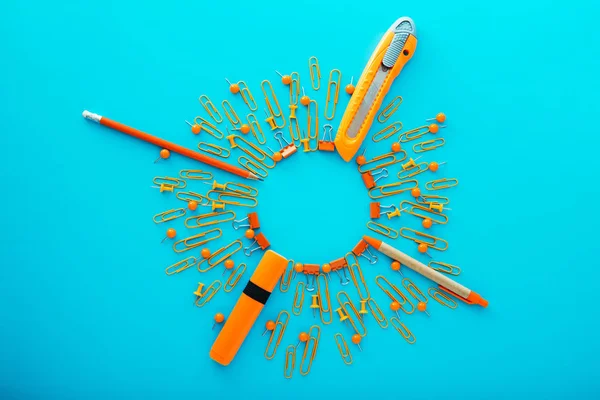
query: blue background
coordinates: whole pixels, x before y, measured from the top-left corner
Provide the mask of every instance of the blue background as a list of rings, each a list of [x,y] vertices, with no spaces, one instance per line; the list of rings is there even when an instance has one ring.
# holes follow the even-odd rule
[[[231,398],[246,396],[314,398],[365,398],[385,394],[415,398],[598,397],[600,385],[597,297],[597,177],[599,61],[598,2],[576,1],[524,6],[522,2],[338,2],[195,2],[66,1],[57,3],[4,0],[0,8],[0,132],[3,141],[0,255],[0,393],[2,398],[186,398],[219,395]],[[452,311],[430,300],[430,319],[422,314],[402,317],[418,339],[411,347],[392,329],[382,330],[367,316],[369,332],[359,353],[353,345],[354,365],[344,366],[333,341],[334,331],[350,337],[350,329],[335,322],[323,329],[319,351],[309,377],[282,378],[284,346],[296,343],[296,335],[314,322],[306,303],[302,317],[293,317],[274,361],[263,358],[267,337],[260,337],[265,322],[291,306],[293,291],[274,294],[232,365],[224,369],[207,357],[217,330],[211,331],[213,313],[230,311],[243,286],[228,295],[221,291],[205,309],[193,306],[195,284],[221,278],[222,265],[203,276],[194,270],[167,277],[163,268],[182,258],[160,243],[166,226],[152,224],[152,215],[182,203],[149,187],[153,177],[201,165],[177,155],[153,165],[158,149],[84,120],[80,114],[85,108],[193,148],[199,140],[182,121],[203,113],[196,97],[203,93],[215,100],[230,99],[239,111],[246,107],[228,92],[224,78],[247,81],[262,108],[259,81],[270,78],[284,106],[288,95],[274,71],[298,71],[308,93],[319,100],[322,125],[327,71],[340,68],[344,86],[352,75],[356,81],[382,33],[401,15],[410,15],[417,24],[419,42],[415,55],[394,85],[389,96],[401,94],[405,100],[395,117],[410,129],[440,111],[447,112],[446,147],[424,155],[424,160],[446,161],[437,176],[459,177],[461,185],[447,192],[451,199],[450,223],[433,231],[451,242],[449,250],[434,257],[463,267],[459,280],[490,299],[490,308],[460,306]],[[276,251],[296,261],[324,263],[350,250],[366,230],[369,199],[354,166],[329,153],[298,153],[272,170],[267,181],[258,185],[262,229]],[[371,292],[390,318],[386,298],[372,280],[379,272],[400,283],[384,256],[377,265],[362,264]],[[323,75],[319,93],[309,91],[307,58],[318,55]],[[367,157],[387,152],[390,142],[370,143]],[[390,225],[418,227],[417,219],[405,214]],[[401,238],[391,243],[415,256],[414,244]],[[335,122],[339,122],[348,98],[342,91]],[[431,284],[407,272],[424,291]],[[211,169],[219,181],[237,180]],[[228,229],[220,246],[238,235]],[[260,257],[257,252],[247,262],[251,271]],[[186,233],[181,220],[174,222],[181,238]],[[334,276],[331,295],[341,288]],[[204,191],[204,184],[193,182],[188,185]],[[346,290],[356,299],[353,285]]]

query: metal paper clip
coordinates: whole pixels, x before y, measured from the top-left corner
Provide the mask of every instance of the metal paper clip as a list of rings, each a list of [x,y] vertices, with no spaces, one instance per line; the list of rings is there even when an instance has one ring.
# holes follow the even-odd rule
[[[250,126],[252,132],[254,136],[259,144],[266,144],[266,138],[264,133],[261,127],[259,122],[254,114],[248,114],[247,117],[247,121]]]
[[[319,342],[320,338],[320,328],[318,325],[314,325],[310,328],[308,333],[309,337],[306,343],[301,361],[300,368],[300,374],[304,376],[308,375],[317,352]],[[304,367],[310,347],[312,347],[306,368],[306,370]]]
[[[334,336],[335,341],[343,361],[346,365],[350,365],[353,362],[351,353],[347,344],[347,343],[344,338],[340,333],[335,333]]]
[[[241,250],[243,245],[240,239],[234,241],[219,249],[213,253],[208,258],[204,258],[197,263],[197,267],[198,271],[202,273],[207,272],[224,261],[232,257],[236,253]],[[205,260],[207,264],[207,268],[202,269],[201,267]]]
[[[205,131],[209,134],[217,139],[222,139],[224,136],[223,132],[218,129],[214,124],[202,117],[198,116],[194,118],[194,123],[200,125],[201,129]],[[222,122],[222,117],[221,120]]]
[[[358,293],[361,300],[366,300],[370,297],[369,290],[364,278],[357,256],[351,252],[346,254],[345,258],[346,258],[348,265],[348,269],[352,280],[356,288]],[[361,286],[361,282],[362,284],[362,289]]]
[[[215,122],[220,123],[223,121],[222,117],[218,110],[209,98],[205,95],[201,95],[199,98],[199,101],[206,111]]]
[[[318,274],[316,278],[317,286],[317,293],[319,297],[320,301],[320,316],[322,323],[326,325],[332,323],[333,319],[329,290],[327,277],[323,274]],[[327,314],[329,314],[329,318],[328,320],[323,317]],[[320,292],[322,287],[324,287],[324,291]]]
[[[317,151],[319,144],[319,115],[318,104],[316,100],[311,99],[308,106],[307,113],[307,134],[308,146],[311,151]],[[311,129],[312,122],[313,116],[314,118],[314,129]],[[312,105],[314,105],[314,116],[311,112]],[[315,145],[314,148],[310,142],[313,141]]]
[[[358,334],[362,337],[365,337],[367,333],[367,328],[362,320],[361,315],[352,302],[348,295],[345,291],[339,291],[337,297],[338,301],[340,305],[345,312],[348,317],[348,320],[355,331]],[[354,318],[348,310],[348,307],[354,314]],[[341,297],[345,296],[347,300],[343,301]]]
[[[252,244],[251,244],[247,247],[244,248],[244,254],[247,256],[251,256],[251,254],[255,251],[260,249],[265,250],[271,245],[262,232],[256,235]],[[255,245],[256,243],[257,247],[251,247]]]
[[[320,264],[303,264],[303,269],[302,271],[306,278],[306,291],[310,292],[314,291],[316,287],[316,278],[319,273],[320,269]],[[310,285],[312,280],[312,286]]]
[[[201,296],[196,299],[195,304],[198,307],[202,307],[208,303],[214,296],[218,292],[222,285],[220,281],[216,280],[211,283],[211,284],[202,294]]]
[[[329,80],[327,88],[327,92],[325,112],[325,117],[327,120],[331,120],[334,118],[338,101],[341,80],[342,76],[341,72],[337,69],[333,69],[330,73]],[[334,73],[337,73],[337,80],[334,80]],[[334,94],[332,99],[332,87],[334,87]],[[327,111],[331,109],[330,113]]]
[[[292,309],[292,313],[295,315],[299,316],[301,313],[303,307],[304,299],[304,292],[305,286],[304,282],[300,281],[299,281],[296,286],[293,303]]]
[[[297,148],[295,144],[289,142],[284,138],[283,133],[282,131],[279,131],[274,134],[274,137],[278,142],[280,146],[280,152],[283,158],[287,158],[293,154],[297,151]]]
[[[173,209],[162,212],[155,215],[154,214],[153,220],[155,224],[163,223],[183,216],[186,214],[186,210],[183,208],[176,208],[178,209]]]
[[[196,263],[196,258],[192,256],[190,256],[168,267],[167,267],[165,271],[167,275],[171,275],[176,274],[183,271],[187,269]]]
[[[404,143],[417,139],[423,136],[428,133],[436,134],[439,130],[439,128],[446,128],[442,125],[433,124],[429,124],[431,125],[426,125],[415,128],[404,132],[399,135],[399,142]]]
[[[260,221],[259,223],[257,212],[250,212],[252,213],[248,213],[247,217],[244,218],[239,220],[234,220],[232,223],[232,227],[236,230],[240,229],[241,228],[248,228],[253,229],[255,230],[260,228]],[[240,224],[245,221],[247,221],[248,222],[244,224]]]
[[[444,138],[436,138],[434,139],[428,140],[414,144],[413,147],[413,151],[416,153],[420,153],[434,150],[435,149],[444,145],[446,143],[445,142]]]
[[[290,316],[288,312],[282,309],[278,315],[275,325],[275,327],[271,332],[267,346],[264,354],[266,359],[271,360],[275,355],[278,347],[284,335]],[[271,348],[271,344],[273,343],[273,339],[277,336],[277,338],[272,349]]]
[[[405,160],[407,156],[406,152],[403,149],[398,152],[387,153],[380,155],[368,161],[363,164],[359,165],[358,169],[360,173],[372,172],[373,171],[379,169],[401,162]]]
[[[430,248],[440,251],[445,251],[448,247],[448,243],[446,240],[421,232],[420,232],[410,228],[402,227],[399,231],[400,236],[407,239],[411,240],[418,244],[424,243]],[[407,232],[411,232],[413,234],[407,234]],[[441,243],[441,246],[437,245]]]
[[[222,236],[222,229],[214,228],[178,241],[173,244],[173,250],[177,253],[181,253],[189,250],[203,245]],[[179,248],[179,245],[183,245],[183,248]]]
[[[282,129],[286,124],[286,120],[284,116],[281,108],[270,81],[264,79],[261,83],[261,88],[264,95],[266,104],[268,109],[268,116],[272,117],[275,128]],[[269,88],[273,103],[271,101],[267,92],[267,88]],[[278,118],[282,119],[281,120],[281,126],[274,120]],[[275,104],[276,108],[273,108],[273,104]]]
[[[253,197],[258,196],[258,190],[255,188],[245,184],[233,182],[227,182],[220,185],[215,179],[211,185],[213,190],[217,190],[233,192],[238,193],[242,195]]]
[[[416,342],[416,338],[403,322],[402,322],[396,317],[391,317],[390,320],[392,325],[409,344],[413,344]]]
[[[425,184],[425,188],[428,190],[439,190],[453,187],[458,185],[458,180],[455,178],[443,178],[431,181],[430,181]]]
[[[206,206],[210,204],[210,201],[207,199],[202,195],[198,193],[189,191],[189,192],[180,191],[176,193],[176,198],[187,203],[191,201],[195,201],[201,206]]]
[[[459,275],[461,271],[460,267],[446,263],[437,261],[430,261],[428,264],[429,267],[439,272],[441,272],[450,275],[457,276]]]
[[[374,134],[373,134],[372,138],[373,142],[378,142],[387,139],[402,130],[403,124],[400,122],[395,122],[390,125],[386,127]]]
[[[448,217],[441,213],[432,210],[419,204],[414,203],[405,200],[400,203],[400,207],[403,207],[405,204],[411,207],[406,207],[408,213],[417,217],[424,219],[429,219],[433,222],[439,224],[446,224],[448,221]]]
[[[240,280],[243,275],[245,272],[246,268],[246,264],[245,263],[241,263],[237,265],[237,266],[231,273],[225,284],[224,289],[225,292],[228,293],[232,291]]]
[[[259,203],[255,197],[243,195],[239,193],[235,192],[222,191],[214,190],[209,190],[206,194],[206,198],[211,201],[218,202],[235,206],[248,207],[254,207]],[[244,201],[234,200],[232,199],[239,199]],[[213,196],[216,194],[216,198]]]
[[[311,81],[311,84],[314,91],[319,90],[320,86],[320,82],[321,76],[319,64],[317,57],[313,56],[311,56],[308,62]]]
[[[276,164],[272,157],[255,144],[238,135],[233,134],[227,136],[228,141],[229,139],[231,149],[238,148],[251,157],[262,164],[267,168],[273,168]],[[241,145],[243,142],[246,146]]]
[[[376,187],[376,183],[381,179],[389,176],[387,168],[382,168],[381,170],[375,171],[369,171],[361,174],[361,177],[366,188],[369,189]]]
[[[400,96],[396,96],[379,114],[377,119],[379,123],[385,123],[397,110],[403,101],[403,98]]]
[[[318,140],[318,150],[331,152],[335,151],[335,144],[333,140],[332,133],[333,128],[331,124],[324,124],[323,127],[323,134],[322,136],[323,140]]]
[[[223,108],[225,112],[225,115],[233,127],[239,129],[241,126],[241,121],[238,115],[231,105],[228,100],[223,100],[222,103]]]
[[[239,156],[238,159],[238,163],[243,167],[254,174],[262,178],[266,178],[268,176],[268,172],[266,168],[261,164],[253,159],[251,159],[245,156]]]
[[[288,345],[286,349],[284,368],[284,377],[288,379],[291,379],[293,374],[293,370],[295,369],[296,347],[297,346],[292,345]]]
[[[153,179],[153,183],[158,186],[163,185],[169,185],[176,189],[181,189],[186,187],[186,181],[182,179],[170,177],[154,177]]]
[[[388,323],[387,319],[385,315],[372,297],[367,300],[367,304],[371,312],[371,313],[378,324],[382,329],[386,329],[388,327]]]
[[[288,264],[285,271],[284,272],[281,277],[279,287],[280,291],[284,293],[288,291],[294,274],[294,261],[292,260],[288,260]]]
[[[426,162],[422,162],[413,167],[406,169],[404,169],[397,174],[398,178],[402,180],[408,179],[420,174],[428,171],[428,163]]]
[[[369,197],[373,199],[377,199],[398,194],[411,190],[418,187],[418,181],[413,179],[409,180],[405,180],[389,184],[374,187],[369,190]]]
[[[205,153],[214,155],[223,158],[227,158],[230,154],[230,150],[226,148],[213,144],[205,142],[200,142],[197,147],[201,151]],[[207,178],[212,180],[212,175],[211,178]]]
[[[347,277],[345,268],[348,266],[347,261],[344,257],[337,259],[330,262],[331,271],[335,271],[340,279],[340,283],[342,286],[346,286],[350,281],[351,280]],[[342,274],[339,273],[340,269],[342,272]],[[342,276],[343,273],[343,278]]]
[[[398,236],[398,231],[392,228],[374,221],[368,221],[367,224],[367,228],[375,232],[392,239],[396,239]]]
[[[230,210],[226,210],[228,211],[212,212],[190,217],[185,219],[184,223],[186,227],[191,229],[209,226],[218,224],[234,220],[236,216],[235,212]],[[214,218],[216,217],[225,217],[223,218]]]
[[[258,108],[257,104],[253,96],[249,90],[247,84],[243,81],[239,81],[238,84],[240,91],[241,96],[244,102],[249,108],[252,111],[256,111]]]
[[[417,302],[422,302],[427,303],[428,301],[427,297],[423,294],[419,288],[409,279],[405,277],[405,278],[402,279],[402,285]]]
[[[375,279],[376,283],[385,294],[393,301],[397,302],[406,314],[411,314],[415,311],[415,307],[413,303],[402,293],[398,287],[390,282],[382,275],[378,275]],[[382,281],[386,284],[400,297],[402,301],[395,296],[392,292],[384,287],[380,281]],[[405,306],[410,305],[410,309]]]
[[[360,256],[364,257],[370,264],[374,264],[378,262],[378,257],[370,251],[368,243],[365,240],[361,239],[351,252],[356,256],[358,257]]]
[[[447,307],[452,309],[456,309],[457,307],[457,303],[453,298],[449,297],[446,293],[442,291],[437,288],[433,287],[428,289],[428,294],[435,300],[440,304]]]
[[[196,180],[209,180],[213,178],[213,174],[209,172],[196,169],[183,169],[185,170],[181,170],[179,174],[181,178],[185,179]]]

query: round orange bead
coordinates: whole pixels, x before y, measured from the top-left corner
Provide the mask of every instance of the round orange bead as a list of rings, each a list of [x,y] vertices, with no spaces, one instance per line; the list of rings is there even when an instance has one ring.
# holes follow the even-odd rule
[[[437,172],[439,168],[439,164],[438,163],[434,161],[435,162],[430,162],[428,167],[430,171],[435,172]]]
[[[162,149],[160,152],[160,157],[164,159],[166,159],[170,157],[170,151],[167,149]]]
[[[250,126],[246,124],[242,124],[240,129],[243,134],[246,134],[250,132]]]
[[[398,311],[400,308],[400,304],[398,302],[394,301],[392,303],[391,301],[390,308],[394,311]]]
[[[229,259],[225,261],[224,265],[226,269],[232,269],[234,266],[235,265],[233,260]]]
[[[300,100],[300,103],[305,106],[308,106],[310,103],[310,98],[307,96],[302,96]]]
[[[322,270],[324,273],[328,273],[331,272],[331,268],[330,264],[323,264],[322,269]]]
[[[276,325],[274,321],[270,320],[266,322],[266,330],[272,331],[273,330],[274,330]]]
[[[214,317],[215,322],[217,323],[221,323],[223,322],[225,318],[223,314],[221,313],[216,313]]]
[[[432,220],[428,218],[424,218],[422,222],[422,226],[427,229],[431,228],[432,224]]]
[[[297,273],[301,273],[303,270],[303,265],[300,263],[296,263],[294,267],[294,269]]]
[[[422,312],[424,312],[426,310],[427,306],[425,302],[419,302],[417,305],[417,309]]]
[[[282,154],[278,151],[279,152],[275,152],[272,157],[275,162],[277,162],[281,161],[283,157],[282,158]]]
[[[421,196],[421,192],[419,188],[418,187],[411,189],[411,195],[416,198],[420,197]]]
[[[240,88],[239,85],[234,83],[230,85],[229,89],[232,94],[236,94],[240,92]]]
[[[245,233],[245,237],[248,239],[253,239],[255,236],[255,231],[252,229],[247,229]]]
[[[206,259],[207,258],[209,258],[211,254],[210,250],[207,248],[203,248],[201,251],[201,256]]]
[[[401,267],[401,264],[397,261],[393,261],[391,265],[391,269],[394,271],[399,271]]]
[[[401,149],[401,144],[396,142],[392,144],[392,148],[391,146],[393,152],[399,152]]]
[[[355,90],[355,86],[351,84],[347,84],[349,85],[346,85],[345,90],[347,94],[351,95],[353,94]]]
[[[299,339],[301,342],[305,342],[309,339],[309,335],[305,332],[301,332],[299,335]]]
[[[424,253],[427,252],[428,247],[427,244],[423,243],[420,243],[418,246],[418,250],[420,253]]]
[[[176,235],[176,230],[173,228],[168,228],[166,234],[168,238],[174,238]]]
[[[434,133],[432,134],[438,133],[439,129],[439,126],[436,124],[430,124],[429,127],[429,132]]]
[[[197,210],[198,204],[197,202],[192,200],[188,202],[188,208],[193,211]]]
[[[193,124],[195,125],[192,125],[191,129],[192,133],[197,134],[199,134],[201,130],[201,126],[197,124]]]
[[[358,344],[360,343],[362,338],[361,337],[359,334],[354,334],[351,339],[354,344]]]
[[[292,80],[290,76],[288,75],[284,75],[283,77],[282,75],[281,81],[283,84],[288,85],[290,84]]]

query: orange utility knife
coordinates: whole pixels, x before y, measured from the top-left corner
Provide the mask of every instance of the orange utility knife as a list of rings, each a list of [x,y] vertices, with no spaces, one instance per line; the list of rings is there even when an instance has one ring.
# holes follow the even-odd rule
[[[335,146],[342,158],[346,161],[350,161],[359,149],[368,132],[381,105],[394,80],[407,62],[412,56],[417,46],[416,28],[411,18],[403,17],[397,20],[388,30],[381,40],[370,59],[359,80],[341,121],[335,140]]]

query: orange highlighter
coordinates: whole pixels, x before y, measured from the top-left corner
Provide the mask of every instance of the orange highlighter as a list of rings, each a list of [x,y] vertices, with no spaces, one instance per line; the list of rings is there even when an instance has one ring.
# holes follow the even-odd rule
[[[269,249],[263,256],[230,315],[210,350],[210,357],[215,361],[226,366],[232,361],[263,308],[271,293],[283,274],[288,264],[288,260]]]
[[[395,21],[382,38],[370,59],[358,82],[343,116],[335,140],[335,146],[342,158],[346,161],[350,161],[359,149],[368,132],[379,109],[394,80],[407,62],[411,59],[417,45],[416,28],[411,18],[403,17]]]

